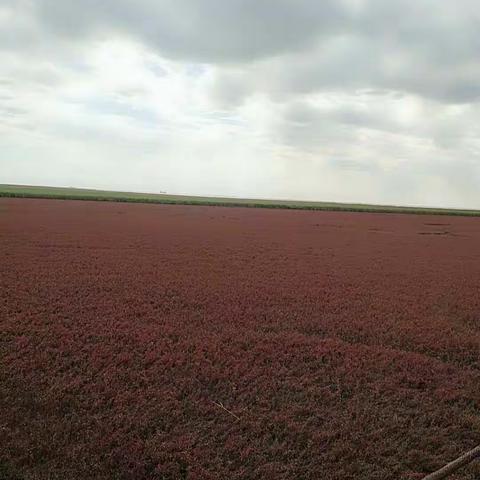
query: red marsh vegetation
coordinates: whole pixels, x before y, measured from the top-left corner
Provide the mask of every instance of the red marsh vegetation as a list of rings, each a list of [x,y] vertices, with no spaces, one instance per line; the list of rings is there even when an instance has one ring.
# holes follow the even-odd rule
[[[276,480],[419,479],[480,442],[480,219],[473,218],[106,203],[45,200],[0,199],[0,478],[20,479],[221,480]],[[452,479],[472,480],[480,475],[479,466],[471,465]]]

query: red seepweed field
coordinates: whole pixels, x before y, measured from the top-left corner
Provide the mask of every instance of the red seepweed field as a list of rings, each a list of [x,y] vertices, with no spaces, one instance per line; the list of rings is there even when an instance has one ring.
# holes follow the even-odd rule
[[[480,442],[480,218],[417,215],[347,213],[0,198],[0,479],[65,479],[174,480],[273,479],[277,480],[420,479]],[[451,479],[479,479],[480,467],[472,464]]]

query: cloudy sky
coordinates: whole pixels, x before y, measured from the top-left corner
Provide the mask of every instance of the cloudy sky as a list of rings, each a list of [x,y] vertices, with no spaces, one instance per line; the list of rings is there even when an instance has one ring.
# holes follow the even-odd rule
[[[480,8],[476,0],[0,0],[0,182],[191,194],[480,208]]]

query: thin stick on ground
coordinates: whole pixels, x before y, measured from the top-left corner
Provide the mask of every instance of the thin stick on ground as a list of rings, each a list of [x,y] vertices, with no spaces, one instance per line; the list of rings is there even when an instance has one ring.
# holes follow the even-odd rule
[[[433,473],[426,476],[423,480],[439,480],[444,479],[461,468],[467,465],[476,459],[480,458],[480,445],[451,462],[441,469]]]
[[[229,410],[221,403],[213,401],[214,404],[221,408],[235,418],[239,421],[240,419],[239,417]]]

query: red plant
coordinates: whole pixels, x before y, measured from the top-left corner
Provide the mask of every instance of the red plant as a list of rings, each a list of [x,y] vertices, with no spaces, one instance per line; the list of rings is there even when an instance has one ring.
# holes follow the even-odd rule
[[[420,478],[480,442],[480,283],[480,222],[473,218],[270,210],[12,199],[0,199],[0,473],[14,478],[177,479],[377,479]],[[455,478],[468,480],[479,474],[478,466],[471,466]]]

